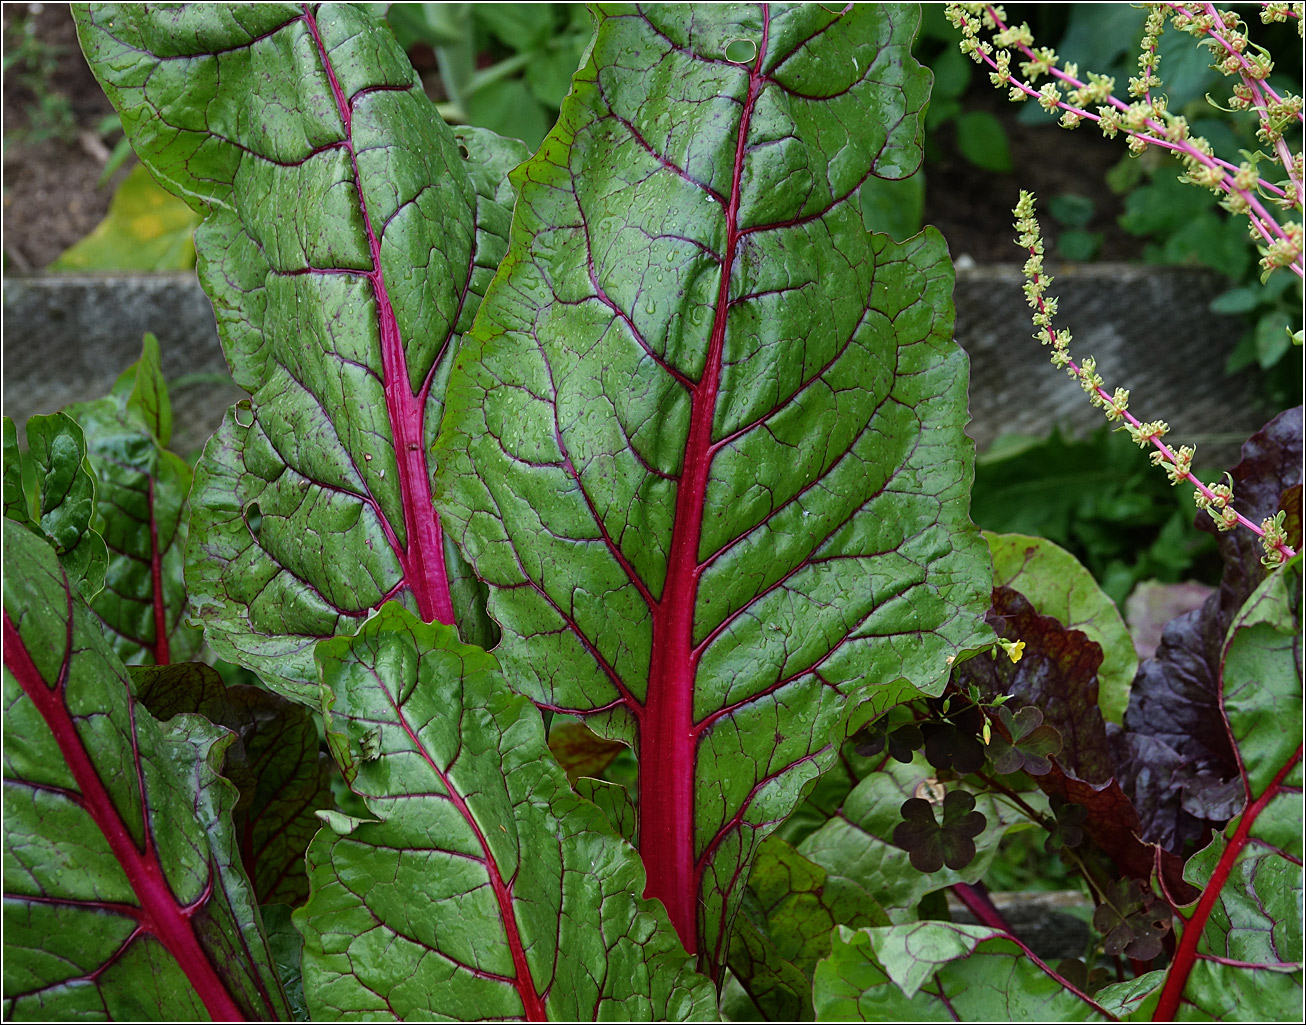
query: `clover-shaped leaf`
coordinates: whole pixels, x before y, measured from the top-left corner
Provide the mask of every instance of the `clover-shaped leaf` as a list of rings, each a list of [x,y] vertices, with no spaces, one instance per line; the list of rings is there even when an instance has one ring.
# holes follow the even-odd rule
[[[925,724],[923,728],[926,758],[934,768],[944,770],[950,769],[962,774],[977,772],[984,766],[986,749],[979,736],[984,720],[983,714],[974,704],[966,704],[947,712],[946,721]]]
[[[1083,824],[1087,818],[1088,810],[1085,806],[1069,802],[1055,796],[1050,799],[1050,806],[1055,818],[1055,823],[1045,841],[1045,851],[1051,853],[1063,847],[1074,847],[1083,842],[1084,836]]]
[[[1108,983],[1110,977],[1105,968],[1095,968],[1090,971],[1084,960],[1077,958],[1062,959],[1056,966],[1056,974],[1082,992],[1091,996]]]
[[[911,798],[902,804],[901,811],[904,821],[894,830],[893,843],[908,852],[912,866],[919,871],[929,873],[938,871],[945,865],[952,870],[960,870],[970,863],[976,853],[974,838],[983,831],[987,823],[985,816],[975,810],[975,798],[967,791],[953,790],[945,796],[942,803],[943,817],[942,826],[936,821],[934,809],[930,802],[920,798]]]
[[[1106,954],[1113,956],[1123,953],[1133,959],[1147,961],[1157,957],[1162,951],[1162,939],[1171,927],[1170,912],[1152,893],[1143,891],[1137,880],[1126,879],[1111,882],[1103,890],[1104,902],[1095,909],[1092,926],[1104,935],[1103,948]]]
[[[915,751],[920,750],[925,742],[924,734],[919,726],[910,723],[889,731],[887,722],[879,721],[859,731],[855,737],[855,749],[857,754],[864,757],[873,757],[887,748],[890,756],[897,761],[905,764],[911,762]]]
[[[1042,710],[1028,705],[1013,713],[1007,706],[997,708],[997,717],[1011,739],[996,734],[990,743],[989,754],[998,773],[1005,774],[1023,769],[1031,775],[1044,775],[1051,771],[1050,756],[1057,754],[1062,748],[1061,734],[1053,727],[1044,723]]]

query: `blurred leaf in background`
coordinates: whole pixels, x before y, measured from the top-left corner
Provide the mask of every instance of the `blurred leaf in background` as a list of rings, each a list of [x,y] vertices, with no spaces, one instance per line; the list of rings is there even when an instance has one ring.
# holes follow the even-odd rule
[[[107,216],[90,234],[66,250],[51,264],[51,269],[61,271],[164,271],[189,269],[195,265],[193,231],[200,219],[183,201],[171,195],[158,186],[143,165],[137,164],[118,188],[111,201]]]

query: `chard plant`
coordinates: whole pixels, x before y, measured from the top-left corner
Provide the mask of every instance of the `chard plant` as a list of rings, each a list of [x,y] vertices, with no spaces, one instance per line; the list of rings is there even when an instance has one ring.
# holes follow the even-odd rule
[[[967,359],[952,339],[952,264],[933,228],[898,244],[866,220],[859,190],[917,170],[931,75],[909,56],[920,14],[902,5],[596,8],[594,37],[540,151],[440,119],[388,28],[365,5],[77,6],[81,43],[146,167],[202,216],[195,251],[233,376],[246,390],[192,469],[167,449],[172,415],[153,338],[106,399],[28,422],[26,453],[5,422],[5,1016],[17,1019],[875,1020],[929,1017],[1082,1019],[1277,1016],[1301,993],[1300,559],[1268,572],[1249,537],[1221,535],[1226,578],[1216,599],[1170,628],[1158,657],[1139,668],[1119,613],[1074,558],[1042,539],[979,533],[968,518]],[[1084,881],[1098,935],[1083,960],[1049,965],[1003,919],[982,884],[1011,841],[1032,829]],[[1300,531],[1301,409],[1252,438],[1231,475],[1248,510]],[[945,891],[974,913],[978,926],[948,920]]]

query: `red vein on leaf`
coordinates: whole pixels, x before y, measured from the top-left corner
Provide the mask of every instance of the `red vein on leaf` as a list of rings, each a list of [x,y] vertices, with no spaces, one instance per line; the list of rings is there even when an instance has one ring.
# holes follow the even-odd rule
[[[754,107],[761,87],[761,69],[767,50],[770,14],[764,6],[760,41],[755,61],[749,71],[747,94],[739,120],[729,200],[725,210],[726,239],[717,300],[703,373],[693,388],[690,420],[677,495],[670,553],[662,598],[654,611],[648,693],[639,739],[641,771],[639,775],[640,847],[648,873],[645,897],[660,899],[689,954],[699,951],[697,920],[699,881],[694,854],[694,781],[697,743],[692,723],[697,662],[693,649],[693,623],[700,573],[698,557],[712,450],[712,431],[721,376],[733,264],[741,235],[738,224],[745,147]]]
[[[505,882],[487,840],[470,808],[448,777],[438,766],[418,737],[399,703],[378,675],[379,691],[389,700],[397,722],[409,737],[417,753],[428,765],[445,789],[447,798],[456,808],[473,832],[484,854],[484,859],[477,859],[485,868],[496,900],[515,971],[515,978],[511,981],[522,1000],[527,1019],[533,1021],[547,1021],[545,1002],[538,992],[526,957],[515,915],[511,882]]]
[[[1197,960],[1197,946],[1209,918],[1234,867],[1250,838],[1251,830],[1258,816],[1283,790],[1283,780],[1301,760],[1303,749],[1301,744],[1276,774],[1260,797],[1247,807],[1217,864],[1192,914],[1186,922],[1158,1004],[1153,1016],[1152,1021],[1172,1021],[1177,1012],[1190,974]]]
[[[44,719],[84,798],[84,807],[104,836],[141,905],[142,928],[156,936],[180,966],[214,1020],[243,1021],[247,1018],[225,985],[194,930],[190,917],[195,909],[180,906],[167,881],[166,874],[154,850],[148,825],[145,832],[146,850],[141,852],[107,791],[66,704],[65,693],[73,648],[73,607],[71,590],[68,595],[67,626],[64,656],[55,685],[51,687],[37,669],[20,634],[6,610],[3,614],[4,663]],[[142,810],[147,807],[145,790],[141,789]]]
[[[380,241],[373,227],[364,194],[352,132],[352,102],[344,96],[312,10],[304,4],[304,18],[318,50],[345,132],[345,141],[374,269],[362,273],[371,282],[377,306],[387,410],[392,428],[407,542],[406,547],[395,549],[407,583],[415,597],[421,617],[428,622],[436,620],[449,626],[455,622],[443,549],[442,528],[432,505],[430,478],[424,448],[425,405],[411,387],[404,344],[388,293],[382,266]]]

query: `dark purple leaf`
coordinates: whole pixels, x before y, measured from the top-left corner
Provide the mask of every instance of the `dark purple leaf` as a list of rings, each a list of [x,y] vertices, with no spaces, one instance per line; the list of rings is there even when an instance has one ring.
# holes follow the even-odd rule
[[[919,871],[929,873],[938,871],[945,866],[954,870],[964,869],[974,858],[976,853],[974,838],[984,831],[988,821],[982,813],[975,811],[975,798],[965,790],[952,790],[945,795],[942,804],[943,820],[941,824],[936,820],[934,804],[920,798],[911,798],[902,805],[901,812],[904,822],[894,830],[893,839],[895,844],[908,852],[912,866]]]

